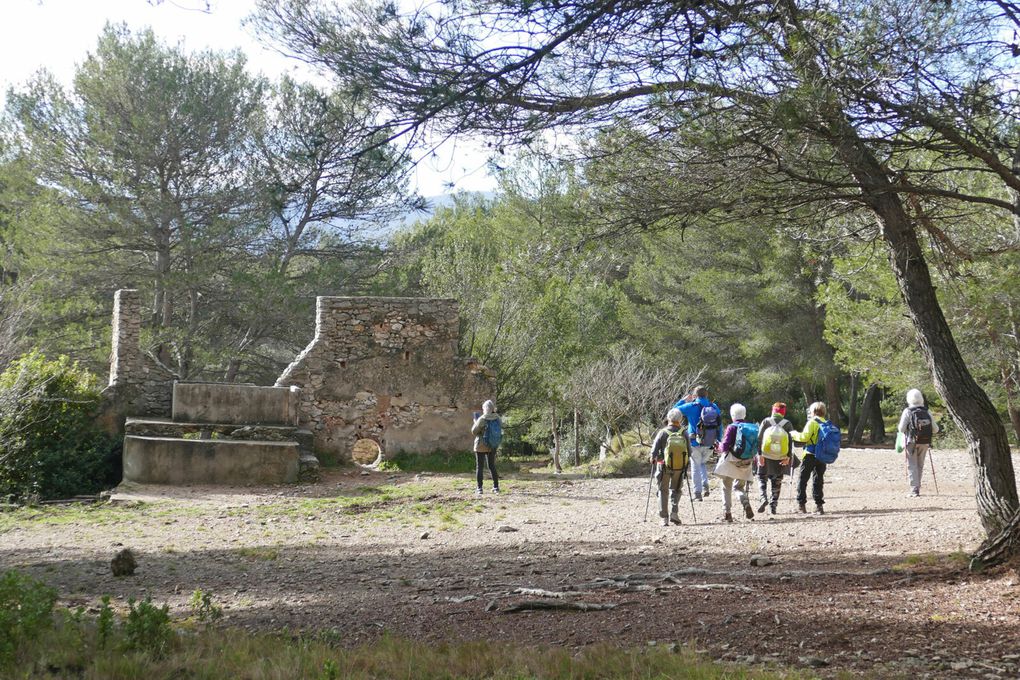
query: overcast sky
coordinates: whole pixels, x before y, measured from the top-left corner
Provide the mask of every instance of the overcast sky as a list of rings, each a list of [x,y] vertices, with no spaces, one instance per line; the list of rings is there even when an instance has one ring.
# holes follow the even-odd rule
[[[242,25],[242,21],[253,9],[253,0],[211,0],[211,12],[195,11],[206,6],[204,0],[165,0],[157,5],[145,0],[0,0],[0,93],[23,82],[40,68],[47,68],[65,83],[69,82],[75,66],[94,46],[98,35],[106,22],[123,23],[134,29],[150,26],[167,42],[180,44],[189,49],[211,48],[221,50],[240,48],[246,55],[251,69],[274,77],[286,71],[300,79],[305,72],[302,66],[261,45]],[[450,192],[450,183],[457,189],[484,191],[493,189],[494,182],[486,172],[484,155],[476,143],[446,144],[435,157],[419,163],[417,179],[419,193],[428,196]]]

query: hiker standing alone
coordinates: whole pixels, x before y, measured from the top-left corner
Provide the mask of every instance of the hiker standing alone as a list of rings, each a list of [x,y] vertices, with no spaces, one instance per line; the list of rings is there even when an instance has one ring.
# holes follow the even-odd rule
[[[680,411],[687,420],[687,432],[692,446],[691,457],[691,470],[694,500],[700,501],[709,495],[709,481],[707,467],[707,462],[712,452],[713,447],[720,438],[722,421],[721,410],[717,404],[709,400],[706,386],[696,386],[692,392],[679,400],[673,407]]]
[[[483,403],[482,414],[477,416],[473,424],[471,431],[475,436],[473,448],[476,456],[476,479],[477,483],[476,494],[480,496],[483,492],[483,466],[487,464],[493,483],[493,492],[499,494],[499,482],[495,462],[496,452],[502,437],[502,429],[501,420],[496,412],[495,405],[492,400],[488,400]]]
[[[667,413],[668,424],[657,433],[653,441],[650,453],[651,465],[655,464],[660,513],[664,527],[671,523],[682,524],[678,514],[678,506],[682,491],[681,487],[686,471],[691,449],[689,437],[682,427],[683,416],[678,409],[674,408]]]
[[[907,408],[903,409],[897,430],[905,435],[905,444],[904,448],[912,497],[920,497],[920,485],[927,453],[930,447],[933,435],[939,433],[939,427],[925,405],[923,394],[918,389],[911,389],[906,394]]]
[[[771,514],[776,515],[784,474],[790,474],[792,440],[790,434],[793,428],[789,420],[785,419],[786,403],[776,402],[772,408],[772,415],[759,423],[758,443],[760,455],[757,461],[757,472],[760,495],[760,504],[757,510],[759,514],[764,512],[766,507],[770,507]],[[771,482],[771,498],[768,492]]]

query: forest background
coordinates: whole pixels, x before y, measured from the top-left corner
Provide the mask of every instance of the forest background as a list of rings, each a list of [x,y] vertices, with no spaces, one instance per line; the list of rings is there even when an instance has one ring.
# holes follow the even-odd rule
[[[499,377],[497,398],[518,451],[558,449],[590,460],[621,431],[654,427],[685,381],[699,374],[720,404],[743,401],[752,417],[764,416],[773,401],[786,401],[794,415],[821,398],[840,425],[860,441],[865,424],[881,439],[883,419],[899,413],[905,388],[921,387],[950,438],[962,440],[939,403],[874,219],[838,178],[797,194],[779,176],[796,174],[777,156],[773,177],[703,149],[713,145],[767,156],[768,149],[749,146],[740,119],[702,125],[699,115],[675,112],[654,120],[614,114],[594,125],[571,128],[570,145],[551,147],[540,130],[509,142],[495,135],[490,143],[499,189],[493,196],[464,194],[428,215],[421,199],[408,193],[409,149],[420,141],[418,121],[380,124],[381,104],[335,65],[336,89],[251,74],[240,53],[194,52],[163,43],[151,32],[109,26],[66,87],[44,72],[8,93],[0,149],[0,369],[31,350],[70,357],[96,375],[104,375],[109,353],[112,294],[117,288],[139,288],[149,302],[143,344],[182,379],[270,382],[310,339],[315,295],[434,295],[461,301],[463,351],[493,368]],[[1016,436],[1020,431],[1020,338],[1017,323],[1018,228],[1010,211],[990,209],[1013,201],[1011,187],[940,143],[917,144],[917,126],[887,119],[879,137],[896,153],[885,159],[941,191],[913,189],[905,203],[916,223],[941,306],[968,367]],[[1016,146],[1011,91],[998,91],[1009,38],[995,57],[975,66],[966,113],[993,152],[1007,154]],[[302,3],[264,2],[255,20],[267,37],[302,51],[289,11]],[[904,42],[937,24],[964,29],[986,2],[957,8],[932,5],[918,22],[901,26]],[[777,115],[795,128],[794,101],[777,101]],[[815,163],[826,154],[805,140],[799,156]]]

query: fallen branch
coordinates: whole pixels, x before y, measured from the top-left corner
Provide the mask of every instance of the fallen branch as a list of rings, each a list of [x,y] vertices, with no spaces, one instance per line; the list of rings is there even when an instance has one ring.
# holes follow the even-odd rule
[[[575,597],[581,593],[575,592],[551,591],[534,588],[520,587],[512,591],[516,594],[534,597],[545,598],[556,598]]]
[[[542,610],[556,610],[593,611],[610,610],[616,608],[617,604],[607,604],[543,599],[519,602],[501,610],[502,613],[514,613],[523,611]]]

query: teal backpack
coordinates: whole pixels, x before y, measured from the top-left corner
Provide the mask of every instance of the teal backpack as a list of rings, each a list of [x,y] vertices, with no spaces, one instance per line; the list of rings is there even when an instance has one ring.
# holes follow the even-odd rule
[[[751,459],[757,451],[758,425],[750,422],[735,423],[737,430],[733,450],[734,455],[743,460]]]

